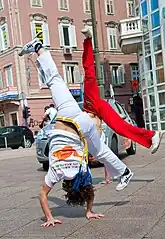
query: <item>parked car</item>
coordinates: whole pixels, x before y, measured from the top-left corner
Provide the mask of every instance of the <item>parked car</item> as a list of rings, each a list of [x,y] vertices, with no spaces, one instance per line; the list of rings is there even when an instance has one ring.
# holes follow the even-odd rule
[[[24,148],[30,148],[34,142],[33,132],[28,128],[23,126],[10,126],[6,127],[0,128],[0,148],[5,148],[6,146],[11,148],[13,149],[17,149],[21,146]]]
[[[136,143],[132,141],[131,140],[124,137],[120,136],[117,134],[106,125],[105,133],[108,138],[107,141],[109,138],[112,140],[109,142],[106,141],[107,144],[112,150],[116,155],[118,155],[122,153],[123,149],[127,151],[128,155],[131,155],[136,154]],[[133,125],[136,125],[135,121],[131,119],[129,115],[124,108],[118,101],[111,99],[109,99],[108,102],[113,108],[120,116],[122,118],[129,123]],[[112,133],[112,137],[110,137],[109,136],[110,133]],[[124,147],[119,147],[119,145],[123,146]]]
[[[105,142],[117,156],[127,151],[129,155],[137,153],[136,152],[136,143],[117,134],[103,122],[102,125],[103,132],[105,133]],[[36,149],[37,159],[43,166],[43,170],[47,170],[49,165],[48,158],[49,148],[48,141],[48,137],[52,134],[54,129],[55,119],[53,119],[51,123],[40,130],[36,138]],[[132,124],[134,124],[133,122],[126,111],[119,102],[111,99],[107,101],[116,111],[123,119]],[[96,164],[98,163],[96,159],[92,159],[89,164]]]

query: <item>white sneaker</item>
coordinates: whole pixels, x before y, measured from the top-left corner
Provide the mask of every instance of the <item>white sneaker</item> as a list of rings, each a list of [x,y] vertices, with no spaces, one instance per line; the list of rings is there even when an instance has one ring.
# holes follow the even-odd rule
[[[91,32],[89,28],[85,28],[81,30],[81,34],[82,32],[86,38],[92,38],[92,36]]]
[[[41,31],[40,31],[33,40],[24,45],[22,49],[19,53],[19,54],[17,55],[22,56],[26,54],[34,53],[35,51],[35,47],[38,43],[42,45],[42,44],[38,38],[38,36],[43,32]]]
[[[127,186],[134,174],[135,173],[131,172],[130,168],[129,170],[129,174],[125,175],[120,177],[120,183],[117,185],[116,190],[119,191],[120,191],[127,187]]]
[[[158,149],[160,145],[162,139],[163,133],[156,131],[154,136],[152,137],[152,141],[151,152],[152,154],[156,153],[156,152]]]

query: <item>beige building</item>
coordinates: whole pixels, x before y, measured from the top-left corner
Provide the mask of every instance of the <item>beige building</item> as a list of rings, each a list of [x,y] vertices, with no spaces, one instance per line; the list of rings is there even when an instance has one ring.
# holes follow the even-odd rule
[[[34,55],[18,58],[18,52],[21,47],[41,30],[43,34],[40,38],[46,48],[50,50],[60,72],[67,83],[77,101],[79,101],[81,95],[80,86],[83,76],[83,71],[81,61],[83,37],[80,32],[82,28],[88,26],[91,30],[90,0],[0,0],[0,126],[17,124],[21,125],[23,123],[22,116],[21,97],[23,92],[26,97],[32,115],[28,120],[32,129],[36,129],[43,115],[45,106],[51,103],[51,97],[49,89],[47,88],[37,70],[35,63],[36,59]],[[121,50],[118,44],[118,24],[121,19],[135,16],[135,4],[134,0],[95,0],[99,46],[102,65],[101,64],[102,73],[105,85],[105,93],[106,97],[110,97],[110,83],[114,86],[116,98],[125,105],[126,109],[129,109],[129,102],[132,97],[131,82],[132,79],[138,77],[138,71],[137,58],[135,54],[129,55],[124,55]]]

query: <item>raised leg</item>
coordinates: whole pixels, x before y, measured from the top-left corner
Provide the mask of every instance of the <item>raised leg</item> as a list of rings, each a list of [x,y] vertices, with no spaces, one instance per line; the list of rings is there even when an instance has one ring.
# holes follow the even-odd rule
[[[128,123],[119,116],[117,112],[113,109],[109,103],[104,100],[100,98],[99,91],[97,83],[96,78],[94,63],[94,59],[92,46],[92,42],[90,38],[88,38],[84,40],[84,42],[83,65],[85,74],[84,83],[84,110],[88,112],[92,112],[95,114],[117,133],[120,135],[130,139],[144,146],[145,147],[150,148],[153,143],[153,148],[152,153],[156,152],[160,143],[161,137],[159,133],[155,134],[156,132],[140,128],[139,128]],[[155,140],[153,140],[154,136],[155,135]]]

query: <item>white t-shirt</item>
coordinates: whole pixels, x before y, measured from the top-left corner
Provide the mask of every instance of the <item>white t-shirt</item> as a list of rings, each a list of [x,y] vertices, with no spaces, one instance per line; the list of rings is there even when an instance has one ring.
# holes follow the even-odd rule
[[[78,174],[80,165],[80,162],[83,155],[83,144],[80,139],[78,135],[66,131],[60,130],[56,130],[55,128],[54,133],[50,143],[49,164],[49,169],[47,174],[45,177],[45,182],[51,189],[55,183],[62,180],[71,180]],[[86,162],[84,158],[82,164],[82,171],[86,173],[87,167]]]
[[[51,107],[47,109],[45,113],[45,115],[49,115],[50,119],[51,122],[55,117],[57,114],[57,110],[55,108]]]

